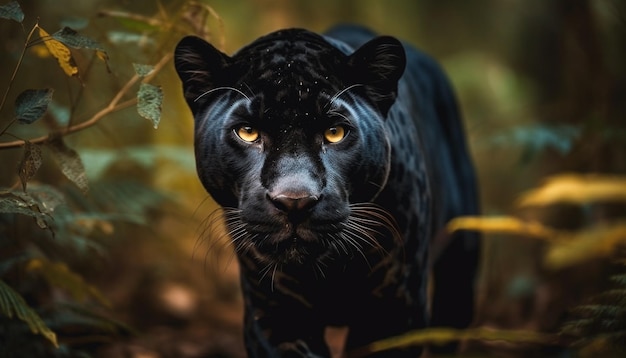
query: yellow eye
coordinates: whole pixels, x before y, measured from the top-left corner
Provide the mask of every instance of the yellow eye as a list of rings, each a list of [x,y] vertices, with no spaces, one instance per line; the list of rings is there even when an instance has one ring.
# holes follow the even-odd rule
[[[340,141],[344,138],[346,134],[346,130],[341,126],[335,126],[329,128],[325,130],[324,135],[325,140],[330,143],[336,143]]]
[[[252,127],[248,126],[240,126],[236,131],[236,133],[243,141],[248,142],[252,142],[256,141],[259,137],[259,133],[258,130]]]

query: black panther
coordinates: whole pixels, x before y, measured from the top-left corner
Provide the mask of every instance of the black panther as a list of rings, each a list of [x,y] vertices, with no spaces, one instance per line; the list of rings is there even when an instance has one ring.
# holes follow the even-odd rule
[[[445,237],[445,222],[456,216],[477,214],[478,206],[476,183],[454,94],[442,70],[430,57],[390,36],[377,36],[365,28],[344,25],[321,35],[302,29],[286,29],[266,35],[228,56],[198,37],[182,38],[175,51],[175,67],[182,81],[185,99],[195,118],[195,151],[198,175],[206,190],[219,204],[241,267],[241,284],[245,302],[245,343],[249,357],[328,357],[330,353],[323,335],[326,326],[348,326],[346,351],[430,325],[465,328],[471,321],[474,302],[473,286],[479,253],[479,239],[474,233],[457,233],[437,259],[428,254],[435,236]],[[381,353],[386,357],[419,357],[420,346]],[[429,310],[427,284],[432,267],[434,282],[431,306]]]

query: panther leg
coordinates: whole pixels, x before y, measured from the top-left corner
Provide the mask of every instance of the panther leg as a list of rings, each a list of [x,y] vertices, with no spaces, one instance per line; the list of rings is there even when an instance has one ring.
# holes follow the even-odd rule
[[[415,358],[421,355],[422,347],[416,346],[407,347],[402,349],[387,350],[377,353],[373,353],[368,350],[368,345],[377,341],[398,336],[417,329],[424,328],[426,324],[426,296],[424,290],[423,294],[416,290],[412,297],[401,297],[390,295],[379,297],[369,297],[369,301],[359,307],[349,326],[349,332],[345,350],[349,353],[363,353],[368,357],[390,357]]]
[[[267,358],[282,357],[306,358],[331,357],[324,338],[324,326],[319,317],[309,306],[282,291],[277,288],[267,290],[261,285],[253,285],[244,278],[241,283],[245,301],[245,325],[244,339],[249,358]]]
[[[478,234],[471,232],[461,232],[452,237],[449,245],[434,264],[434,291],[430,325],[436,327],[466,328],[472,323],[475,306],[475,292],[474,287],[480,252],[480,239]],[[455,344],[441,347],[431,347],[431,351],[438,353],[450,353],[457,349]]]
[[[325,343],[323,335],[324,329],[312,321],[307,316],[296,313],[277,317],[248,313],[247,310],[244,338],[249,357],[270,358],[276,357],[285,358],[289,357],[298,358],[315,358],[330,357],[330,353]]]

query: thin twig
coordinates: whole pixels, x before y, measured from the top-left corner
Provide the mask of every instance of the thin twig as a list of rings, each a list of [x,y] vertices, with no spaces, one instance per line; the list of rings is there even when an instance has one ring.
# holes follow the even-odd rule
[[[27,140],[34,144],[43,143],[53,136],[62,136],[74,133],[95,125],[99,121],[107,115],[137,104],[137,99],[133,98],[120,103],[120,102],[127,93],[142,77],[134,75],[115,96],[108,105],[96,113],[89,119],[77,124],[68,127],[51,134]],[[148,82],[173,58],[173,53],[168,53],[154,66],[154,70],[147,76],[143,79],[143,83]],[[15,141],[0,143],[0,149],[5,149],[19,147],[23,146],[26,140],[17,140]]]
[[[23,49],[21,54],[16,65],[3,97],[0,103],[0,111],[1,111],[5,103],[9,93],[18,71],[20,67],[26,52],[29,46],[29,42],[35,30],[39,27],[37,21],[29,33],[25,41]]]

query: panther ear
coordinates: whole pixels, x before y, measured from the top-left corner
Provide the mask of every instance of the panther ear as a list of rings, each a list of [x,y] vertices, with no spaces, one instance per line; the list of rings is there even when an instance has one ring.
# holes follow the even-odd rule
[[[185,98],[194,115],[202,102],[202,95],[208,91],[214,88],[226,85],[229,77],[227,73],[229,67],[232,63],[232,59],[201,38],[193,36],[187,36],[180,41],[176,47],[174,57],[176,70],[182,82]]]
[[[348,68],[352,81],[357,84],[364,84],[369,96],[378,107],[381,113],[386,116],[397,95],[397,90],[398,82],[404,71],[406,64],[406,57],[404,49],[400,41],[390,36],[381,36],[373,39],[363,45],[348,57]]]

